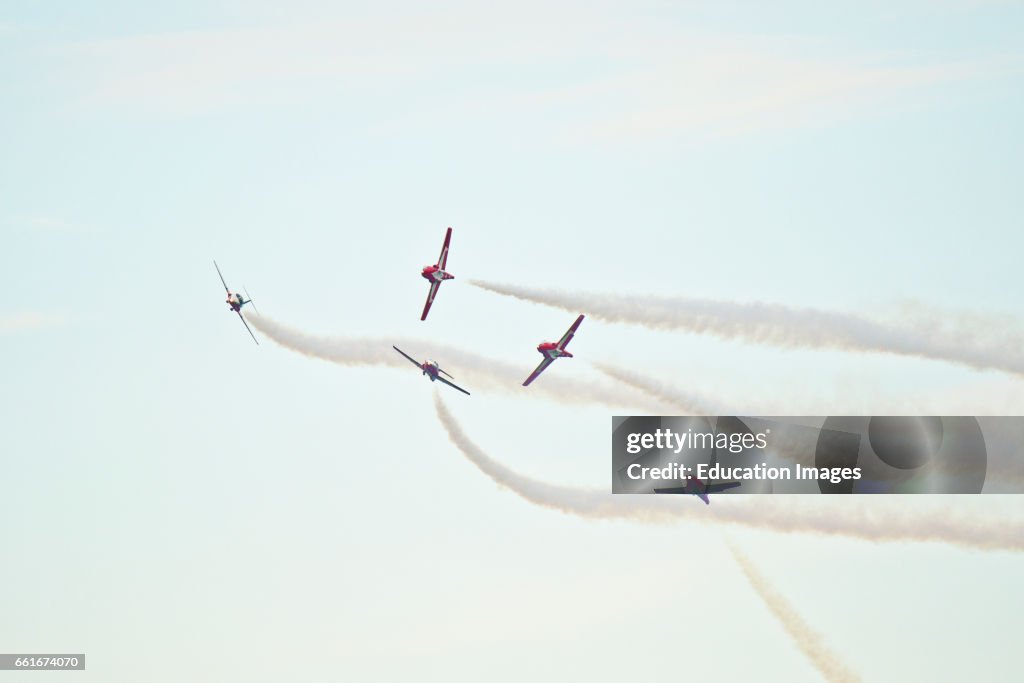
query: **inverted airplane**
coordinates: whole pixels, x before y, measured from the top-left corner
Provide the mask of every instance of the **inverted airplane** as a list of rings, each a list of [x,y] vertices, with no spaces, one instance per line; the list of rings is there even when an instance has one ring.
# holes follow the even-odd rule
[[[545,357],[542,361],[530,376],[524,381],[523,386],[528,386],[555,360],[561,357],[573,358],[573,354],[564,349],[574,336],[574,334],[585,317],[581,314],[563,336],[557,343],[549,342],[544,342],[537,346],[537,350]]]
[[[452,228],[448,227],[442,249],[437,264],[425,266],[422,271],[421,275],[430,282],[430,289],[428,295],[421,317],[421,321],[426,319],[428,313],[439,288],[442,282],[451,279],[455,279],[453,275],[445,271],[452,232]]]
[[[429,376],[431,381],[439,381],[452,387],[469,396],[469,392],[444,378],[441,374],[447,375],[449,378],[454,379],[450,374],[441,369],[436,361],[428,360],[421,363],[417,361],[407,354],[399,349],[395,346],[392,346],[395,350],[419,368],[420,368],[423,374]]]
[[[741,482],[728,482],[724,483],[708,484],[695,477],[689,477],[683,487],[661,488],[654,488],[655,494],[690,494],[695,495],[703,501],[706,505],[709,504],[708,494],[712,493],[716,493],[741,486]]]
[[[214,261],[215,267],[221,280],[227,294],[226,302],[231,310],[238,314],[239,318],[250,334],[258,346],[258,341],[242,315],[241,310],[244,305],[252,303],[255,311],[255,305],[250,296],[248,299],[248,293],[243,286],[245,292],[245,296],[231,291],[228,287],[223,277],[215,260]]]

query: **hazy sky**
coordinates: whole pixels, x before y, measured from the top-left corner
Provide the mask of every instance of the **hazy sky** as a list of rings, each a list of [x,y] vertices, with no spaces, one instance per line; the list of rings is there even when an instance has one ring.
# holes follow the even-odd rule
[[[553,287],[772,302],[891,317],[915,308],[976,314],[994,329],[1018,329],[1024,202],[1024,3],[971,0],[867,2],[452,3],[180,2],[158,7],[126,2],[0,4],[0,346],[6,359],[0,396],[0,652],[87,652],[89,681],[266,680],[619,680],[626,677],[821,680],[751,590],[715,527],[586,522],[532,507],[484,478],[451,447],[433,412],[431,386],[412,369],[344,368],[252,341],[225,307],[213,257],[233,287],[247,286],[265,315],[315,334],[418,339],[453,349],[440,363],[459,379],[459,349],[521,365],[524,379],[538,362],[537,342],[560,337],[574,316],[468,287],[470,278]],[[733,540],[864,680],[1016,680],[1012,646],[1022,629],[1021,556],[735,531]],[[774,405],[776,413],[910,412],[1022,414],[1021,380],[920,359],[783,350],[586,320],[554,374],[611,384],[588,361],[626,365],[729,406]],[[568,485],[608,486],[610,415],[640,412],[641,406],[560,405],[528,391],[495,392],[445,395],[470,436],[494,457],[531,476]],[[450,272],[426,323],[418,321],[427,287],[418,270],[435,260],[447,225],[454,226]],[[1006,500],[949,499],[998,521]]]

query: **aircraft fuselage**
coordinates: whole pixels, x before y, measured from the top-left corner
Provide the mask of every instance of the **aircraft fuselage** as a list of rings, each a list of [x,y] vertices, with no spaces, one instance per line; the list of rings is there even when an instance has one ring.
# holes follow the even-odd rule
[[[557,344],[552,342],[544,342],[537,346],[537,351],[544,355],[553,359],[556,359],[560,357],[573,357],[573,354],[563,349],[559,349]]]
[[[706,484],[696,477],[692,477],[687,480],[685,488],[687,493],[690,493],[696,496],[703,501],[707,506],[710,502],[708,497]]]
[[[429,265],[424,267],[421,273],[421,276],[430,281],[441,282],[445,280],[454,279],[453,275],[441,269],[436,265]]]
[[[428,376],[432,382],[437,380],[439,372],[439,364],[435,361],[428,361],[422,362],[421,366],[423,374]]]
[[[241,295],[233,292],[228,294],[226,302],[231,310],[239,313],[244,305],[248,304],[251,300],[246,299]]]

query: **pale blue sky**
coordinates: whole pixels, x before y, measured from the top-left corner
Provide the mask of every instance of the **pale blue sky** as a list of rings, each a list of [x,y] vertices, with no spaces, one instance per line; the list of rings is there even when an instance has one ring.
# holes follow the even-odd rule
[[[211,259],[217,258],[230,284],[247,286],[265,314],[311,332],[360,336],[417,336],[522,364],[524,378],[537,363],[536,343],[561,334],[573,316],[469,288],[469,277],[574,288],[756,300],[886,315],[910,299],[936,308],[1014,314],[1019,309],[1024,166],[1024,3],[936,0],[926,2],[517,3],[490,9],[477,4],[194,2],[159,8],[124,2],[0,4],[0,346],[3,351],[0,526],[0,651],[87,651],[87,680],[504,680],[684,675],[711,681],[775,673],[789,681],[819,680],[742,579],[714,527],[595,524],[532,508],[484,479],[448,443],[432,412],[430,386],[412,370],[345,369],[252,341],[226,310]],[[736,533],[750,557],[864,679],[1009,680],[1015,672],[1006,637],[1021,630],[1021,557],[946,548]],[[737,406],[776,401],[780,412],[810,413],[920,402],[923,411],[1021,414],[1024,398],[1017,380],[914,359],[774,350],[587,320],[555,372],[600,380],[588,359],[622,363]],[[479,392],[446,397],[466,431],[497,458],[533,476],[566,484],[607,485],[609,409]],[[426,324],[418,320],[427,287],[417,271],[435,259],[447,224],[455,229],[446,283]],[[438,359],[458,377],[458,355]],[[985,512],[991,500],[955,501]]]

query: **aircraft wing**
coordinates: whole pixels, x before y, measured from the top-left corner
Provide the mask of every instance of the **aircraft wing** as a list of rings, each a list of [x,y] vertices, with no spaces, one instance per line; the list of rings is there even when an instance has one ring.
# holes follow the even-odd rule
[[[715,493],[738,487],[742,485],[742,482],[731,482],[715,484],[708,484],[705,489],[705,493]]]
[[[554,360],[550,357],[546,356],[534,371],[524,382],[522,386],[529,386]]]
[[[571,340],[584,318],[584,315],[581,314],[576,320],[565,334],[560,340],[557,345],[559,349],[564,349]]]
[[[438,290],[441,283],[440,281],[432,281],[428,295],[421,317],[421,321],[426,319],[428,313]]]
[[[685,486],[681,487],[655,488],[654,491],[657,494],[687,494],[694,493],[694,491],[689,489]]]
[[[256,344],[259,345],[258,341],[252,331],[249,327],[244,317],[240,311],[236,311],[239,317],[243,324],[249,332],[253,339]]]
[[[444,270],[446,266],[452,232],[452,228],[448,226],[442,249],[438,261],[438,268]]]
[[[706,485],[704,489],[698,489],[691,486],[660,488],[655,488],[654,492],[658,494],[692,494],[697,495],[703,493],[703,494],[716,493],[741,486],[743,482],[726,482],[728,483],[712,484]]]
[[[393,345],[393,348],[399,353],[419,368],[422,369],[422,365],[410,356]]]
[[[230,291],[220,271],[219,270],[219,266],[217,265],[215,259],[214,261],[215,267],[221,280],[226,292],[230,294]]]
[[[467,391],[458,386],[442,377],[438,376],[437,380],[442,382],[458,390],[467,395],[470,395],[470,392]]]

